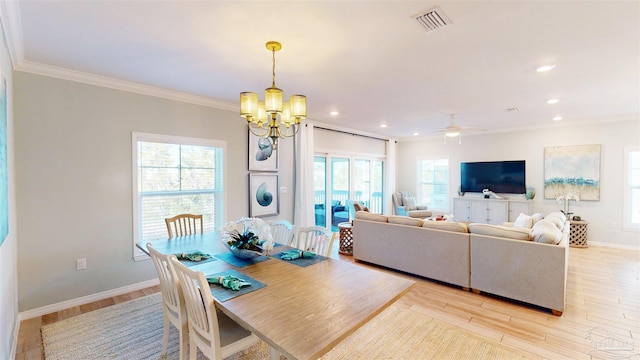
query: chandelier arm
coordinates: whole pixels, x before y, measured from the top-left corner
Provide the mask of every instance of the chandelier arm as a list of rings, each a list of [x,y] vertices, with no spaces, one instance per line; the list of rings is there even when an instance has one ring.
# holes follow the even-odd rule
[[[251,133],[256,136],[265,138],[266,137],[267,137],[270,131],[269,127],[265,128],[256,126],[249,122],[248,125],[248,127]],[[259,131],[256,129],[260,129],[264,131]]]
[[[295,136],[298,132],[300,128],[300,126],[295,124],[290,124],[289,128],[287,128],[285,124],[280,124],[279,129],[280,138],[285,138]]]

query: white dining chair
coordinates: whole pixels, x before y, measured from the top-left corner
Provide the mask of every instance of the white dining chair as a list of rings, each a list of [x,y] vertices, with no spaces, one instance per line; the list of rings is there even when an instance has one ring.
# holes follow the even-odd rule
[[[302,227],[298,229],[296,236],[296,247],[301,250],[311,251],[319,255],[330,257],[330,256],[334,241],[337,233],[334,233],[324,227],[318,226],[312,226],[310,227]]]
[[[152,247],[151,243],[147,243],[146,245],[160,281],[164,328],[161,358],[166,358],[170,328],[171,324],[177,328],[179,335],[179,360],[186,360],[187,348],[188,327],[187,322],[187,315],[183,293],[178,279],[170,261],[170,256],[161,253]]]
[[[295,231],[296,227],[287,221],[285,220],[278,220],[269,222],[274,242],[284,245],[296,247],[295,242]]]
[[[195,360],[198,348],[211,360],[220,360],[250,347],[260,341],[257,337],[221,312],[216,311],[215,303],[208,283],[203,272],[199,271],[193,271],[178,261],[175,255],[170,255],[171,261],[180,282],[186,304],[189,333],[190,353],[190,359]]]

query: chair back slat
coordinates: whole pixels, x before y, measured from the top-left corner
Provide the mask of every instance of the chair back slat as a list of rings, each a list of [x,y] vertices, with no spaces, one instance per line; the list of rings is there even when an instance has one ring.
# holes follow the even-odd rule
[[[203,215],[189,214],[180,214],[170,218],[165,218],[165,221],[167,228],[169,238],[188,235],[197,234],[199,229],[199,233],[202,234],[203,232]]]
[[[294,243],[295,235],[295,228],[292,224],[285,220],[277,220],[269,223],[271,230],[273,241],[277,243],[289,246],[296,247]]]
[[[299,228],[296,238],[296,248],[307,251],[311,251],[319,255],[326,256],[330,256],[332,246],[335,239],[335,233],[333,233],[324,227],[318,226],[313,226],[309,227],[303,227]]]
[[[176,257],[172,255],[172,263],[181,282],[187,310],[190,337],[194,340],[198,347],[204,352],[207,357],[214,359],[221,358],[221,349],[220,336],[217,317],[214,300],[207,281],[203,272],[199,271],[193,271],[178,261]]]

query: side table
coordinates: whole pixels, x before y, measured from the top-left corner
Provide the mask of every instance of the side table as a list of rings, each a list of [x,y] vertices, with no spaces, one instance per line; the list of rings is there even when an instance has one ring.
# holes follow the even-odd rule
[[[570,226],[570,240],[569,245],[572,247],[579,247],[584,248],[588,247],[587,240],[587,229],[588,221],[579,221],[569,220]]]
[[[352,222],[344,222],[338,224],[340,235],[339,253],[345,255],[353,255],[353,243]]]

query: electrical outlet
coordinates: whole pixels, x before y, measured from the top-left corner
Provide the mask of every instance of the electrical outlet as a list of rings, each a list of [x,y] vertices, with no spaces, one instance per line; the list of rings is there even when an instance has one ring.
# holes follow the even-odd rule
[[[86,262],[86,258],[76,259],[76,266],[77,270],[82,270],[86,269],[87,265]]]

